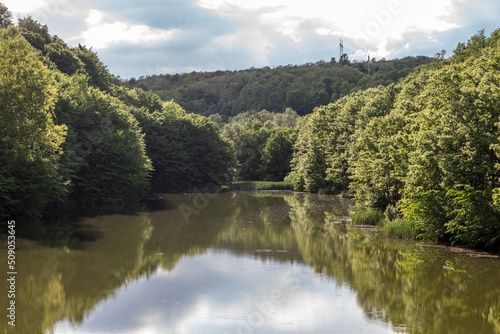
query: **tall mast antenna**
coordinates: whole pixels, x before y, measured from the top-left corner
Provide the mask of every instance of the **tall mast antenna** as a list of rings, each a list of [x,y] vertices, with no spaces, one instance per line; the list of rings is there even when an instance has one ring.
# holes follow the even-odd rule
[[[339,48],[340,50],[339,63],[342,59],[342,57],[344,53],[343,48],[343,41],[344,40],[340,39]]]
[[[368,75],[370,75],[370,64],[371,62],[369,54],[368,57],[368,71],[367,69]]]

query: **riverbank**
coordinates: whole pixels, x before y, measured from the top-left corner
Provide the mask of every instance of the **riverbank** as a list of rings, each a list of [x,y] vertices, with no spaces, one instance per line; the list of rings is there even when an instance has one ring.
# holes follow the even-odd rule
[[[411,240],[417,242],[415,246],[418,247],[425,247],[442,249],[454,253],[474,258],[485,258],[500,259],[500,252],[491,251],[462,247],[430,240],[418,240],[417,236],[412,237],[408,237],[408,234],[404,233],[390,233],[390,229],[387,228],[387,222],[381,222],[375,225],[371,224],[367,224],[355,223],[351,217],[345,216],[347,217],[342,217],[342,221],[357,229],[373,233],[386,238]],[[398,220],[402,222],[402,219]]]
[[[229,186],[228,191],[249,191],[254,190],[258,191],[265,190],[294,190],[293,184],[291,182],[287,182],[279,181],[281,182],[269,181],[237,181],[239,182],[234,182]]]

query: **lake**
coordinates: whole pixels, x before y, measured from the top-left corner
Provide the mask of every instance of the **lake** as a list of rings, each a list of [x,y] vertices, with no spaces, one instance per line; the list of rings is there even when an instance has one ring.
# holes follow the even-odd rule
[[[79,230],[61,242],[61,247],[49,247],[27,240],[17,240],[16,327],[8,326],[4,316],[2,333],[128,333],[201,333],[205,334],[278,333],[500,333],[500,260],[493,258],[474,258],[443,248],[378,236],[373,231],[344,224],[352,201],[333,196],[286,192],[239,192],[214,194],[163,195],[149,211],[126,215],[112,215],[83,219]],[[0,297],[4,310],[8,302],[6,285]],[[0,259],[2,268],[7,268],[6,255]],[[1,240],[1,248],[7,250],[6,240]]]

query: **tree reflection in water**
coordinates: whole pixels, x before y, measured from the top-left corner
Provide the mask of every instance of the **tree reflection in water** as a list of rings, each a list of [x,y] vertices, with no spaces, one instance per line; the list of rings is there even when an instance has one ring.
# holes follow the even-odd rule
[[[48,248],[26,241],[19,240],[17,256],[17,332],[3,323],[3,333],[37,333],[52,332],[56,323],[65,320],[77,326],[100,305],[114,296],[121,287],[144,278],[153,277],[157,271],[173,271],[181,258],[199,256],[210,250],[224,250],[238,257],[252,256],[260,261],[275,261],[284,265],[305,264],[328,279],[355,292],[358,304],[368,319],[389,324],[394,331],[410,333],[500,333],[500,288],[497,281],[500,276],[500,261],[495,259],[479,259],[463,256],[441,249],[422,246],[412,242],[390,239],[346,225],[342,217],[348,215],[350,201],[336,197],[297,193],[222,193],[210,199],[209,205],[186,222],[178,208],[181,203],[192,203],[194,195],[163,195],[170,205],[163,209],[131,215],[111,215],[84,220],[82,233],[91,232],[98,236],[95,240],[82,238],[82,242],[74,247]],[[8,296],[1,294],[0,303],[6,305]],[[0,259],[0,266],[6,269],[5,256]]]

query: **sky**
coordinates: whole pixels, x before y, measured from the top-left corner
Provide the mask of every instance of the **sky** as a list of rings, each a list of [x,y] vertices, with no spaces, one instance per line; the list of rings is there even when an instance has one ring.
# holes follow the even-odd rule
[[[460,42],[465,42],[483,28],[488,36],[499,27],[500,4],[498,0],[278,0],[92,0],[83,1],[62,0],[1,0],[17,18],[30,15],[41,23],[48,26],[50,34],[59,36],[71,46],[85,45],[97,52],[102,62],[107,65],[111,73],[124,79],[156,74],[170,74],[197,71],[240,70],[255,67],[301,64],[339,57],[339,41],[343,40],[344,51],[351,60],[365,61],[367,57],[392,59],[419,55],[432,56],[444,49],[449,56]]]

